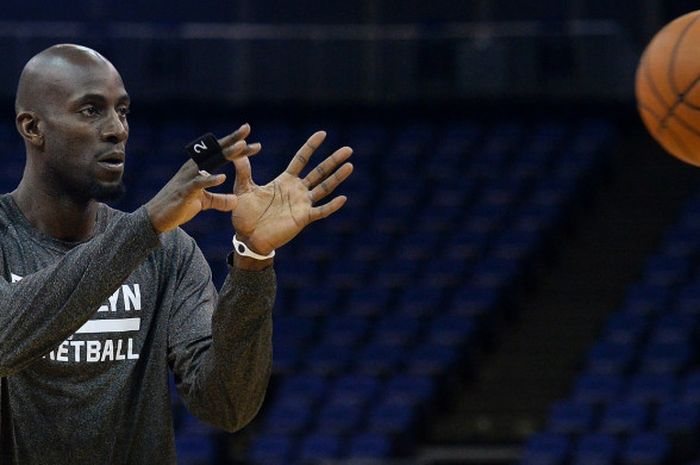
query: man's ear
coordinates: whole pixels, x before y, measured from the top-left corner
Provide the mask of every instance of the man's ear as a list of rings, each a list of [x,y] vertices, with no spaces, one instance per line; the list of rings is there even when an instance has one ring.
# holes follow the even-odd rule
[[[29,111],[21,111],[16,117],[16,125],[17,129],[21,135],[28,143],[38,147],[42,146],[44,141],[39,126],[39,117],[35,112]]]

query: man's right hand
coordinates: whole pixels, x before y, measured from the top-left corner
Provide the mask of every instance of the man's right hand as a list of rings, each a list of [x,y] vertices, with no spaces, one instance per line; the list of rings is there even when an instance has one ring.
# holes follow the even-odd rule
[[[162,233],[173,229],[187,222],[203,210],[214,209],[225,212],[231,212],[235,207],[238,200],[236,194],[224,194],[208,192],[204,189],[222,184],[227,179],[225,174],[213,175],[199,171],[197,164],[190,158],[170,180],[145,206],[155,231]],[[261,148],[260,143],[247,144],[245,139],[250,133],[250,126],[246,123],[232,133],[218,140],[225,158],[230,161],[243,157],[248,157],[257,154]]]

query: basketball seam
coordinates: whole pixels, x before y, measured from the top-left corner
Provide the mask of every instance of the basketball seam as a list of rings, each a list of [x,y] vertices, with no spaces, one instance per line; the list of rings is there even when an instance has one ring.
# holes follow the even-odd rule
[[[661,117],[653,110],[648,106],[644,104],[640,103],[639,102],[638,107],[640,110],[644,110],[650,113],[653,118],[657,120],[657,122],[661,120]]]
[[[659,101],[663,106],[670,107],[670,106],[665,100],[656,86],[652,78],[649,68],[649,58],[647,57],[645,58],[643,67],[645,76],[652,91],[652,93]]]
[[[700,131],[694,128],[686,121],[673,112],[678,106],[684,104],[692,109],[700,109],[700,107],[696,108],[683,100],[683,96],[690,92],[700,80],[700,76],[694,80],[681,92],[679,92],[674,80],[674,71],[677,54],[679,47],[685,36],[694,23],[700,18],[700,16],[697,16],[685,26],[674,46],[669,64],[668,73],[667,77],[672,90],[676,96],[676,100],[668,109],[666,115],[660,120],[655,132],[660,133],[668,128],[667,122],[671,118],[677,119],[681,124],[685,128],[700,138]]]
[[[679,92],[674,77],[674,70],[677,57],[678,50],[687,33],[693,25],[700,17],[700,16],[696,15],[684,28],[681,33],[678,39],[674,45],[669,63],[668,72],[668,76],[669,82],[674,93],[678,96]]]

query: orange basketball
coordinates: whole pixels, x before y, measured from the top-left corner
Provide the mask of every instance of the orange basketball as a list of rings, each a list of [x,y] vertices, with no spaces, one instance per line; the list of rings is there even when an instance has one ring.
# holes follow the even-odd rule
[[[666,151],[684,161],[700,167],[700,10],[689,13],[670,22],[655,35],[643,53],[637,69],[635,88],[637,104],[642,119],[647,129]]]

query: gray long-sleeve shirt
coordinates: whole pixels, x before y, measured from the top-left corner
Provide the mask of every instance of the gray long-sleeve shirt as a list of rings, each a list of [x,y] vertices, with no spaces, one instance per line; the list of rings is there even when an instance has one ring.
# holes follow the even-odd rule
[[[230,431],[243,427],[256,413],[265,394],[271,367],[271,312],[275,291],[275,277],[272,268],[255,273],[232,269],[218,295],[212,283],[210,269],[194,240],[180,229],[157,236],[143,207],[130,215],[100,204],[94,238],[80,244],[70,244],[51,238],[31,226],[8,194],[0,197],[0,465],[175,464],[174,437],[168,381],[168,368],[173,370],[179,393],[189,410],[203,420]]]

